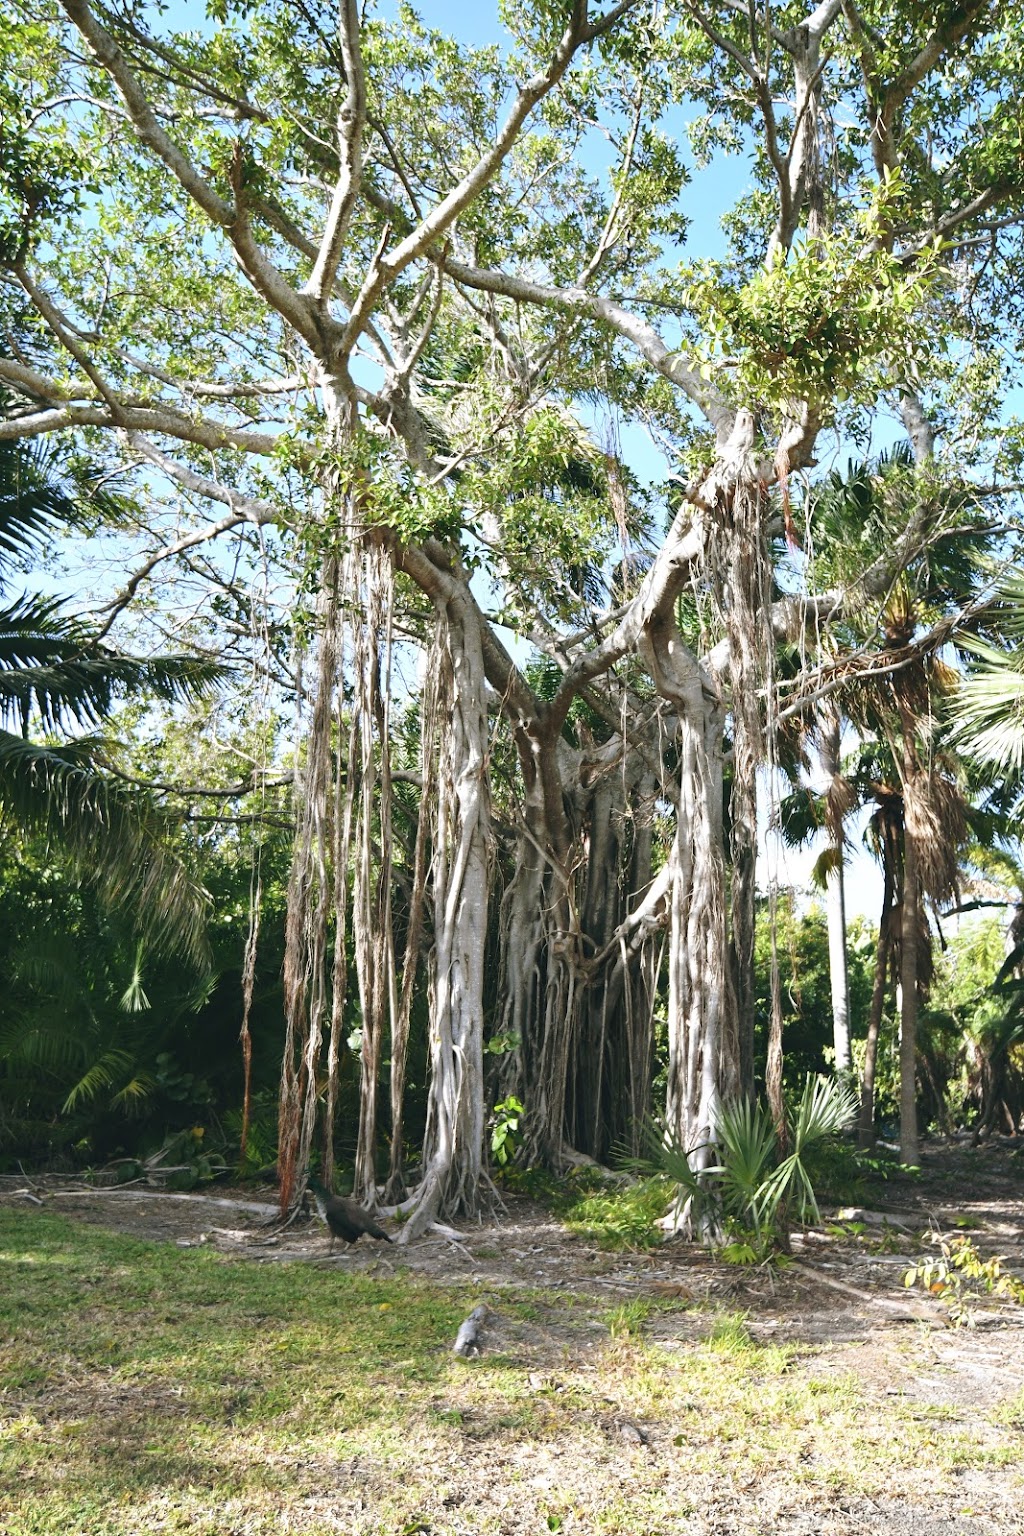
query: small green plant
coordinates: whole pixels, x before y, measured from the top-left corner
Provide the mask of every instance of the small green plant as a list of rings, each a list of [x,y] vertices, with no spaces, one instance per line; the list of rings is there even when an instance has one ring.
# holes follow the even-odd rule
[[[709,1347],[718,1352],[734,1355],[740,1355],[752,1351],[755,1346],[747,1325],[748,1314],[723,1311],[714,1318],[707,1340]]]
[[[767,1256],[761,1243],[752,1237],[735,1238],[723,1246],[718,1252],[718,1257],[726,1263],[742,1267],[752,1266],[762,1262]]]
[[[836,1135],[852,1122],[857,1108],[854,1096],[848,1086],[837,1080],[808,1076],[801,1098],[791,1119],[789,1130],[791,1150],[765,1180],[761,1197],[761,1218],[776,1220],[783,1203],[793,1203],[801,1220],[820,1222],[820,1214],[807,1160],[807,1152],[814,1145]]]
[[[904,1234],[898,1229],[891,1226],[887,1221],[883,1220],[878,1235],[866,1245],[872,1253],[881,1254],[890,1254],[900,1252],[907,1240]]]
[[[602,1183],[596,1188],[586,1180],[579,1181],[570,1199],[556,1199],[555,1207],[570,1229],[586,1237],[603,1249],[614,1250],[655,1248],[664,1241],[664,1235],[657,1223],[669,1207],[672,1196],[672,1187],[665,1178],[650,1178],[621,1186]]]
[[[494,1035],[484,1044],[484,1050],[486,1054],[500,1055],[507,1054],[518,1049],[522,1038],[516,1033],[508,1032]]]
[[[503,1168],[514,1158],[519,1145],[519,1134],[520,1118],[524,1112],[524,1106],[515,1095],[510,1095],[495,1105],[491,1120],[491,1154],[495,1162]]]
[[[615,1308],[608,1317],[608,1324],[610,1336],[615,1339],[631,1339],[639,1336],[650,1313],[651,1303],[643,1298],[636,1298]]]
[[[776,1137],[770,1118],[759,1102],[743,1099],[722,1106],[718,1125],[721,1165],[718,1176],[727,1213],[756,1235],[761,1225],[760,1210],[765,1184],[772,1169],[776,1147]]]
[[[946,1239],[936,1234],[940,1257],[928,1258],[908,1268],[904,1274],[904,1284],[908,1289],[919,1284],[948,1306],[951,1321],[957,1326],[972,1326],[975,1320],[974,1301],[984,1294],[1001,1296],[1024,1306],[1024,1282],[1004,1271],[1000,1257],[983,1258],[971,1237],[962,1235]]]

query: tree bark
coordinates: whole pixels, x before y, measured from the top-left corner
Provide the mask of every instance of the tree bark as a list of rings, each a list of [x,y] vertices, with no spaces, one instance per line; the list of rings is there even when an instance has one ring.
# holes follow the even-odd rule
[[[916,836],[910,823],[912,819],[904,815],[904,868],[901,931],[900,979],[901,985],[900,1050],[900,1159],[902,1164],[917,1165],[920,1158],[917,1117],[916,1062],[918,999],[918,958],[920,915],[920,888]]]
[[[886,828],[883,832],[883,894],[876,947],[875,966],[862,1076],[858,1142],[861,1150],[870,1150],[875,1141],[874,1107],[877,1049],[893,955],[893,914],[896,891],[897,853],[894,829]]]
[[[692,1166],[699,1171],[712,1163],[719,1108],[722,1096],[726,957],[725,888],[721,834],[722,761],[721,756],[721,717],[714,710],[681,721],[681,797],[672,854],[673,868],[669,953],[668,1070],[666,1117],[669,1130],[689,1152]]]
[[[819,748],[821,768],[828,781],[827,800],[827,825],[834,862],[829,866],[826,877],[826,907],[836,1076],[848,1077],[852,1070],[848,965],[847,960],[844,864],[845,836],[841,798],[835,791],[842,785],[840,756],[841,738],[841,722],[837,710],[827,706],[819,711]]]
[[[476,611],[460,584],[451,583],[442,616],[449,701],[446,730],[442,734],[434,866],[434,958],[430,1042],[431,1075],[423,1156],[424,1175],[402,1241],[413,1240],[437,1217],[471,1216],[478,1212],[484,1178],[483,977],[489,885],[490,802],[488,784],[489,735],[480,627]]]
[[[833,1040],[836,1074],[840,1077],[848,1077],[852,1071],[852,1056],[849,1011],[849,989],[846,936],[845,888],[843,864],[839,862],[828,871],[826,889],[826,909],[833,1022]]]

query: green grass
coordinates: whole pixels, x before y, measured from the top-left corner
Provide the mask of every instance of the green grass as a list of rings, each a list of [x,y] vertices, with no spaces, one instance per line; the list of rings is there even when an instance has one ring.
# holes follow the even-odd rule
[[[569,1529],[632,1536],[681,1530],[679,1510],[732,1502],[756,1478],[751,1511],[761,1495],[846,1499],[889,1488],[897,1476],[939,1498],[950,1477],[965,1466],[1000,1467],[1016,1450],[1018,1410],[990,1419],[984,1449],[963,1426],[911,1411],[896,1399],[867,1411],[859,1385],[850,1374],[818,1379],[793,1349],[759,1345],[738,1313],[699,1318],[703,1340],[652,1339],[651,1329],[674,1327],[672,1309],[642,1296],[614,1307],[554,1291],[490,1290],[486,1298],[498,1317],[492,1345],[479,1361],[459,1362],[450,1352],[458,1324],[480,1297],[464,1285],[434,1286],[402,1271],[379,1275],[338,1266],[265,1263],[132,1240],[42,1212],[0,1211],[0,1532],[8,1536],[148,1536],[149,1532],[257,1536],[284,1531],[386,1536],[428,1527],[433,1536]],[[645,1425],[651,1445],[629,1444],[618,1431],[622,1422]]]

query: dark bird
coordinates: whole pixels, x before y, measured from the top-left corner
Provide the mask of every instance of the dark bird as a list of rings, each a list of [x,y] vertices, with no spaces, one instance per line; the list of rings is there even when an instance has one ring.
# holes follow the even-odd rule
[[[331,1233],[331,1244],[329,1252],[333,1252],[335,1239],[340,1237],[346,1244],[353,1244],[364,1234],[390,1243],[392,1239],[365,1209],[354,1200],[331,1194],[317,1177],[309,1174],[308,1183],[313,1192],[319,1213],[326,1223]]]

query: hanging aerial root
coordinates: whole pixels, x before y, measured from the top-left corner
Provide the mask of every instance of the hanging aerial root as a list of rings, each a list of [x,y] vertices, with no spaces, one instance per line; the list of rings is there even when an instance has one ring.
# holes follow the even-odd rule
[[[326,1003],[326,962],[327,922],[334,891],[330,873],[331,814],[333,806],[332,728],[334,692],[337,678],[340,614],[340,562],[332,555],[325,568],[318,607],[319,631],[316,681],[311,718],[305,738],[305,760],[296,778],[297,825],[289,884],[283,973],[286,1028],[279,1112],[279,1177],[282,1214],[294,1199],[296,1178],[307,1168],[316,1120],[317,1076]]]

